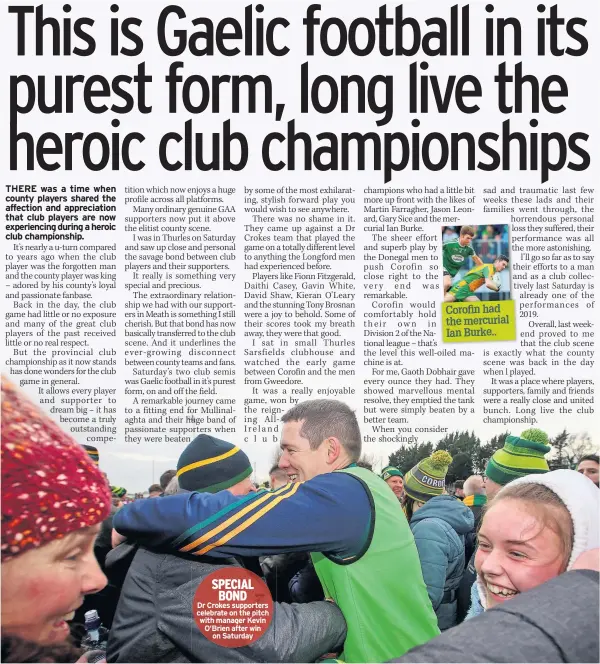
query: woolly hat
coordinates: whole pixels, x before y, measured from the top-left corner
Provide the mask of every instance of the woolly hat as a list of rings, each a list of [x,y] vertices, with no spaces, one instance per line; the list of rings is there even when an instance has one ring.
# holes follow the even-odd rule
[[[583,552],[600,547],[600,493],[597,487],[582,474],[572,470],[561,469],[542,474],[530,475],[514,480],[509,486],[500,490],[491,505],[495,503],[515,485],[530,484],[540,484],[552,490],[561,500],[569,512],[573,527],[573,545],[567,567],[567,571],[571,569],[574,563]],[[482,606],[486,609],[486,598],[485,587],[478,576],[478,586],[479,596]]]
[[[404,477],[404,474],[397,468],[393,466],[389,466],[384,468],[381,474],[381,479],[386,480],[394,476],[398,476],[402,478]]]
[[[110,487],[112,495],[112,496],[116,498],[121,498],[125,496],[127,492],[126,488],[118,486],[112,486]]]
[[[99,453],[97,448],[93,446],[84,444],[82,446],[86,451],[88,455],[92,460],[97,467],[99,464]]]
[[[1,445],[2,467],[2,519],[1,552],[3,562],[27,550],[41,546],[75,531],[95,525],[110,515],[111,495],[104,477],[80,445],[76,442],[6,379],[2,376],[2,400]]]
[[[548,445],[548,435],[540,429],[531,428],[523,432],[520,437],[510,435],[506,437],[504,447],[496,451],[488,462],[485,472],[487,477],[498,484],[503,486],[516,479],[530,474],[545,473],[549,472],[549,467],[544,457],[552,448]]]
[[[452,460],[451,454],[444,450],[438,450],[429,457],[420,461],[415,467],[408,471],[404,479],[404,491],[409,497],[421,502],[425,502],[431,498],[443,494],[445,487],[445,478]]]
[[[214,493],[231,487],[248,477],[252,472],[252,467],[248,458],[242,450],[230,443],[202,433],[190,443],[180,456],[177,466],[177,474],[180,488],[190,491]]]

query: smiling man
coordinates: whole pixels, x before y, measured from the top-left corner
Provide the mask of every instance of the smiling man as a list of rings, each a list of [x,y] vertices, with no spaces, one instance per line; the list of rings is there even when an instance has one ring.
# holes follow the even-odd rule
[[[347,662],[376,662],[398,656],[438,634],[437,621],[428,597],[414,540],[397,499],[383,480],[370,471],[355,465],[361,454],[362,439],[355,414],[345,403],[331,400],[316,400],[298,404],[283,416],[280,467],[286,470],[291,483],[275,491],[264,491],[239,499],[225,490],[215,494],[197,493],[163,498],[159,501],[139,501],[123,508],[115,517],[115,528],[124,535],[135,535],[153,546],[169,546],[183,554],[220,556],[241,555],[264,555],[289,551],[309,551],[326,596],[334,600],[344,615],[348,628],[342,659]]]
[[[384,468],[381,474],[382,479],[386,482],[400,502],[404,495],[404,475],[399,469],[393,466],[389,466]]]

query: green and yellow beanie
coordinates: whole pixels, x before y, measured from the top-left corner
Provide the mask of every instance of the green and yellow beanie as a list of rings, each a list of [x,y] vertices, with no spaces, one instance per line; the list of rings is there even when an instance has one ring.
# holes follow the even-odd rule
[[[404,474],[397,468],[393,466],[388,466],[382,470],[381,477],[384,481],[394,476],[398,476],[402,478],[404,477]]]
[[[125,496],[127,492],[126,488],[118,486],[111,486],[111,492],[113,497],[117,498],[121,498]]]
[[[548,463],[544,457],[551,450],[547,434],[539,429],[532,428],[523,432],[520,437],[511,435],[507,436],[504,447],[496,451],[488,462],[485,473],[488,478],[500,485],[504,486],[513,480],[527,475],[545,473],[549,471]]]
[[[248,477],[252,472],[252,467],[248,458],[241,449],[229,442],[215,438],[206,434],[200,434],[188,445],[179,458],[177,465],[177,476],[179,480],[179,485],[183,490],[214,493],[231,487]]]
[[[438,450],[429,457],[422,460],[405,475],[404,480],[404,492],[411,498],[420,502],[425,502],[434,497],[443,494],[445,487],[445,480],[449,467],[452,462],[452,457],[446,450]]]

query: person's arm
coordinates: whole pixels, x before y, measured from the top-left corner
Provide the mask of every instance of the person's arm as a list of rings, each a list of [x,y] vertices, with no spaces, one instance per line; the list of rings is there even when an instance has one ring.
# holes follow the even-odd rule
[[[291,601],[288,586],[289,582],[294,575],[308,563],[309,558],[308,554],[296,552],[294,553],[278,554],[270,556],[264,556],[259,558],[260,564],[261,572],[275,601],[280,601],[287,602]]]
[[[496,292],[499,292],[501,286],[497,284],[493,281],[493,276],[492,272],[489,267],[485,267],[482,271],[482,274],[485,278],[485,285],[487,288]]]
[[[289,591],[293,602],[304,603],[321,600],[324,598],[324,592],[314,567],[310,560],[304,568],[299,571],[289,582]]]
[[[486,278],[485,284],[487,288],[496,292],[500,292],[500,286],[494,282],[492,278],[488,277],[489,278]]]
[[[284,604],[274,603],[272,622],[264,635],[250,645],[235,649],[249,661],[260,662],[312,662],[325,653],[341,651],[346,634],[346,623],[340,610],[334,603],[324,601],[307,604]],[[158,629],[191,661],[230,661],[223,658],[224,648],[212,644],[193,623],[192,610],[193,598],[199,583],[195,580],[176,590],[158,594],[157,602],[161,609],[157,624]]]
[[[476,254],[475,253],[472,255],[472,259],[476,266],[480,266],[484,264],[483,260]]]
[[[598,622],[599,618],[599,572],[589,570],[580,570],[567,572],[533,589],[518,595],[477,617],[447,631],[423,645],[415,648],[391,662],[411,663],[424,662],[450,662],[454,663],[477,662],[598,662],[600,657]]]
[[[419,556],[424,581],[427,587],[428,595],[435,611],[440,605],[443,597],[448,562],[446,541],[447,537],[441,526],[431,519],[426,519],[417,523],[413,529],[413,533]]]
[[[371,497],[360,480],[346,473],[328,473],[302,483],[289,484],[273,492],[262,492],[239,498],[224,490],[216,494],[192,493],[164,497],[159,501],[137,501],[124,507],[115,515],[114,528],[129,539],[138,540],[153,548],[167,547],[173,550],[194,555],[229,556],[233,555],[256,556],[293,551],[324,552],[346,563],[361,554],[372,533],[373,519]]]

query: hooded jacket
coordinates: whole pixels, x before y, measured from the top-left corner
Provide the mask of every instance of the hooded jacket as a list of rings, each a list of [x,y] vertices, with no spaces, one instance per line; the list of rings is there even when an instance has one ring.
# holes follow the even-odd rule
[[[320,655],[340,649],[346,634],[345,621],[338,607],[328,602],[316,602],[304,605],[275,603],[272,622],[264,635],[254,643],[238,648],[227,648],[210,642],[196,626],[192,614],[193,598],[199,584],[208,574],[230,565],[239,566],[234,559],[191,558],[153,551],[139,546],[125,580],[108,641],[107,662],[314,662]]]
[[[457,623],[457,610],[456,591],[460,583],[465,565],[465,535],[474,529],[474,519],[472,511],[461,502],[448,495],[440,495],[430,499],[413,514],[410,524],[418,551],[423,575],[431,602],[436,613],[440,630],[448,629]]]

